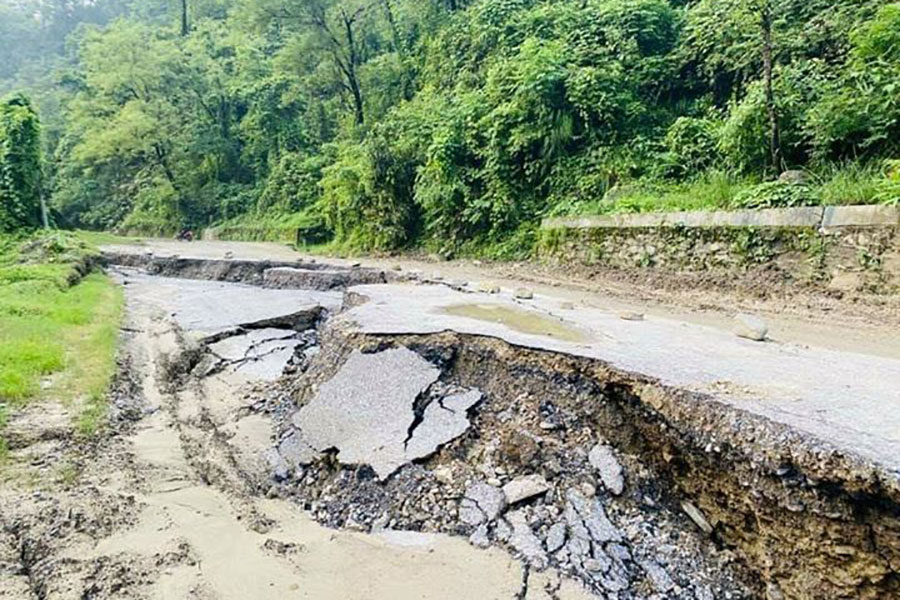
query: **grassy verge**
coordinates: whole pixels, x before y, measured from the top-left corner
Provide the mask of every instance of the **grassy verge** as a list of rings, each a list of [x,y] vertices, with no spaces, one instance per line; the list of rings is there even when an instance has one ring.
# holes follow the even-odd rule
[[[122,236],[107,232],[79,230],[71,234],[79,241],[90,247],[95,247],[103,245],[126,244],[128,245],[143,244],[143,238],[135,237]]]
[[[710,210],[729,210],[743,208],[769,208],[808,205],[859,205],[874,204],[897,205],[900,201],[900,165],[894,160],[884,164],[862,165],[855,163],[829,166],[818,171],[805,173],[806,181],[801,185],[785,183],[767,182],[741,177],[723,171],[711,170],[685,182],[638,181],[613,188],[605,198],[560,204],[550,216],[560,216],[646,212],[664,212]]]
[[[91,247],[70,234],[51,234],[32,239],[0,238],[0,434],[6,418],[4,413],[32,401],[48,399],[61,401],[72,408],[78,431],[87,435],[96,431],[105,413],[105,393],[115,370],[115,351],[123,303],[121,291],[104,274],[94,273],[80,279],[76,267],[93,252]],[[5,444],[0,440],[0,456],[6,453]]]

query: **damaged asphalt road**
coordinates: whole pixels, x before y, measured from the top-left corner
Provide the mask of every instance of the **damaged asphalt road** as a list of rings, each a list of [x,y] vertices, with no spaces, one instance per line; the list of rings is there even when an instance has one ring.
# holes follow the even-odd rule
[[[840,424],[845,396],[890,404],[900,383],[897,361],[879,359],[880,380],[853,375],[875,364],[866,357],[720,337],[718,333],[652,319],[636,322],[540,296],[524,302],[506,294],[475,293],[415,282],[371,285],[386,274],[318,264],[309,279],[301,266],[278,266],[278,287],[316,289],[275,289],[184,277],[234,277],[236,270],[182,259],[161,277],[128,268],[119,272],[129,302],[122,371],[135,374],[122,393],[130,418],[113,426],[102,447],[88,450],[77,482],[39,499],[15,488],[0,495],[0,597],[75,598],[417,598],[540,599],[887,598],[900,593],[900,496],[890,415]],[[256,284],[266,285],[266,271],[243,265]],[[65,461],[77,447],[64,441],[53,449]],[[80,526],[59,525],[77,513]],[[830,390],[845,375],[842,390]]]
[[[330,449],[337,449],[337,459],[344,465],[367,465],[373,468],[379,478],[385,480],[404,465],[432,455],[442,446],[462,435],[469,428],[468,411],[481,400],[481,393],[476,390],[451,392],[447,390],[431,390],[441,371],[405,347],[372,354],[353,353],[332,380],[325,383],[311,401],[295,414],[293,421],[299,441],[320,454]],[[316,458],[311,452],[305,464],[311,464]],[[424,395],[424,402],[415,401]]]

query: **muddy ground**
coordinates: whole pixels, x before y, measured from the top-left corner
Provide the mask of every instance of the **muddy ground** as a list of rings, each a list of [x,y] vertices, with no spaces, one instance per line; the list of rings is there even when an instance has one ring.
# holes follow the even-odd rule
[[[585,351],[547,350],[557,344],[593,345],[578,326],[535,319],[490,325],[512,330],[479,337],[466,329],[486,319],[467,308],[450,317],[470,321],[425,332],[392,319],[375,294],[353,285],[371,283],[375,273],[340,261],[325,267],[316,258],[315,277],[286,272],[270,288],[164,276],[185,274],[109,266],[126,289],[127,315],[108,431],[90,444],[73,436],[70,416],[56,404],[36,405],[13,417],[9,428],[14,460],[0,486],[0,598],[425,598],[522,599],[893,598],[900,592],[900,541],[897,473],[875,454],[840,446],[733,402],[718,403],[709,391],[681,391],[597,360]],[[733,327],[716,308],[698,315],[689,309],[630,301],[514,280],[515,286],[554,293],[553,302],[603,305],[618,320],[690,314],[685,323]],[[844,324],[818,330],[808,313],[775,332],[794,341],[793,354],[823,336],[832,352],[850,346],[893,369],[894,344],[837,336]],[[189,251],[217,261],[263,258],[291,264],[297,256],[272,246],[196,244]],[[420,307],[414,290],[458,288],[464,274],[484,276],[481,266],[456,266],[445,273],[418,274],[399,292]],[[376,269],[385,280],[402,281],[412,265]],[[494,286],[471,284],[483,313]],[[887,430],[872,448],[884,449],[897,440]],[[193,264],[190,276],[225,272]],[[263,284],[252,268],[239,276]],[[524,343],[519,334],[551,341]]]

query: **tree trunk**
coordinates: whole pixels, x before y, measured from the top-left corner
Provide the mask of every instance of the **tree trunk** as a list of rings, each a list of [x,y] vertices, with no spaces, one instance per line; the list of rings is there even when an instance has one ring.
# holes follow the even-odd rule
[[[359,82],[357,75],[356,68],[359,61],[353,28],[354,20],[344,14],[343,18],[349,53],[349,58],[346,72],[348,83],[353,99],[356,125],[362,125],[364,122],[364,106],[361,88]]]
[[[181,0],[181,35],[186,37],[189,33],[188,8],[187,0]]]
[[[782,153],[780,142],[780,135],[774,89],[773,74],[773,22],[771,0],[766,0],[763,6],[761,19],[763,42],[763,65],[765,85],[765,99],[769,125],[769,141],[771,166],[775,176],[780,175],[783,169]]]

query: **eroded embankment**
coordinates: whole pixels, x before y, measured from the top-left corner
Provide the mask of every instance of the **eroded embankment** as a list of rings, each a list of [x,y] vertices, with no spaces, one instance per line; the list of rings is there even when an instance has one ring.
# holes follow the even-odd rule
[[[400,278],[397,274],[376,269],[339,266],[311,261],[286,261],[218,259],[199,259],[174,256],[155,256],[149,253],[103,252],[102,259],[103,264],[142,269],[152,275],[177,278],[209,280],[257,285],[275,289],[309,289],[322,291],[347,288],[352,285],[386,283]]]
[[[465,535],[477,546],[499,545],[519,556],[534,570],[552,569],[580,580],[596,592],[617,598],[892,598],[900,594],[900,498],[896,480],[872,465],[795,431],[697,394],[666,388],[649,379],[612,369],[601,361],[515,346],[497,339],[448,332],[431,335],[362,335],[346,322],[323,320],[299,336],[287,376],[254,392],[259,398],[253,409],[275,420],[277,450],[269,451],[266,473],[243,473],[259,492],[294,499],[329,526],[368,530],[401,529]],[[194,378],[209,376],[220,356],[195,350],[190,361]],[[346,294],[345,308],[366,299]]]
[[[431,336],[378,337],[328,331],[323,339],[322,352],[300,385],[300,404],[308,402],[320,384],[332,378],[354,351],[379,352],[389,348],[408,347],[441,368],[443,384],[482,391],[485,399],[471,411],[472,426],[466,433],[420,464],[424,474],[400,472],[384,484],[363,469],[354,473],[326,458],[296,469],[285,484],[289,492],[304,498],[318,518],[333,526],[355,525],[372,526],[385,521],[402,528],[424,528],[488,538],[528,555],[528,544],[509,537],[503,519],[491,522],[486,532],[459,519],[459,501],[475,481],[499,487],[520,477],[537,475],[547,482],[547,490],[520,507],[513,519],[524,519],[541,544],[531,554],[532,565],[552,565],[592,583],[597,591],[626,591],[638,598],[654,589],[645,560],[665,564],[673,584],[702,598],[704,581],[716,586],[716,598],[726,591],[758,597],[827,598],[890,598],[898,593],[897,565],[900,553],[896,492],[888,489],[875,470],[841,455],[817,456],[803,436],[715,402],[655,386],[637,377],[622,377],[596,361],[513,347],[497,340],[448,333]],[[585,568],[585,558],[573,556],[571,526],[559,544],[551,538],[571,506],[571,493],[597,497],[616,525],[631,557],[619,565],[623,581],[611,583]],[[605,445],[612,460],[622,464],[624,489],[603,480],[604,468],[592,463],[591,450]],[[680,597],[665,583],[655,591]],[[735,577],[732,589],[721,577]],[[604,554],[612,553],[603,539]]]

